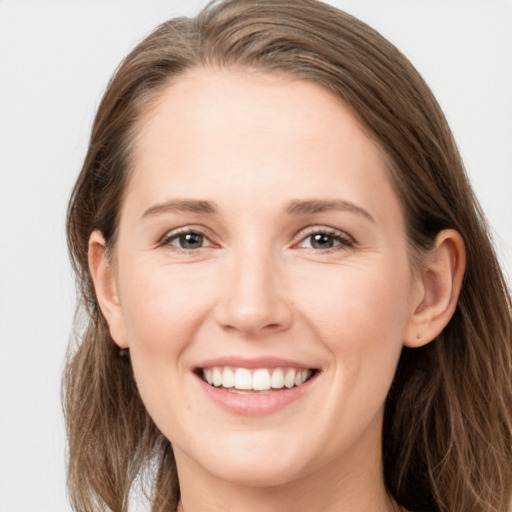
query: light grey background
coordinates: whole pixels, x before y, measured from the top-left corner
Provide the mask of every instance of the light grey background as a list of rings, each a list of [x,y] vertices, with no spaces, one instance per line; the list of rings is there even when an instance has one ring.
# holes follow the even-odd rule
[[[80,1],[0,0],[0,334],[0,512],[56,512],[70,510],[65,491],[65,438],[60,402],[60,377],[73,314],[74,287],[67,258],[64,234],[64,221],[67,198],[82,161],[93,116],[110,74],[130,48],[157,24],[175,15],[191,14],[206,2],[195,0],[96,0]],[[509,274],[512,269],[512,170],[512,0],[431,0],[427,2],[399,0],[340,0],[331,2],[370,23],[399,47],[420,70],[436,94],[451,123],[475,187],[495,231],[499,252]]]

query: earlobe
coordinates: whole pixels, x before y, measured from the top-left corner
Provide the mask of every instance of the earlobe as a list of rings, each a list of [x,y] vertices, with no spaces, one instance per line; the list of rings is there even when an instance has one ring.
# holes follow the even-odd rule
[[[440,232],[436,238],[434,247],[428,255],[424,263],[416,284],[418,292],[412,305],[412,312],[404,334],[404,345],[413,348],[427,344],[440,334],[450,320],[455,311],[461,288],[466,263],[464,242],[460,234],[456,230],[448,229]]]
[[[118,295],[115,272],[108,260],[105,240],[101,232],[97,230],[91,234],[89,241],[88,253],[89,269],[92,278],[97,300],[103,315],[107,322],[112,337],[116,344],[121,348],[128,348],[126,340],[121,304]]]

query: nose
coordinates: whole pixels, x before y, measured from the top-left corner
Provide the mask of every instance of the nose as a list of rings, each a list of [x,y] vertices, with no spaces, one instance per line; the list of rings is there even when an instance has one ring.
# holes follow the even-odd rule
[[[289,328],[292,322],[292,311],[290,301],[286,293],[286,288],[283,284],[283,273],[280,269],[280,263],[262,251],[257,253],[233,255],[230,261],[226,263],[221,276],[221,295],[215,309],[215,319],[223,329],[237,332],[246,336],[260,336],[285,330]]]

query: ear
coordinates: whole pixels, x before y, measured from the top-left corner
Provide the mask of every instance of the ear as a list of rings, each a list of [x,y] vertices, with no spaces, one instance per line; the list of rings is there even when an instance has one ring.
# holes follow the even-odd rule
[[[464,243],[460,234],[456,230],[449,229],[442,231],[437,235],[434,246],[428,255],[417,278],[413,295],[412,313],[404,334],[404,345],[413,348],[427,344],[439,334],[449,322],[455,311],[463,279],[466,261]]]
[[[95,230],[91,235],[89,239],[88,255],[89,269],[92,278],[97,299],[103,315],[107,322],[111,336],[117,345],[121,348],[127,348],[128,346],[125,333],[124,318],[122,313],[121,304],[118,296],[115,272],[112,266],[109,262],[106,252],[106,244],[103,235],[99,230]]]

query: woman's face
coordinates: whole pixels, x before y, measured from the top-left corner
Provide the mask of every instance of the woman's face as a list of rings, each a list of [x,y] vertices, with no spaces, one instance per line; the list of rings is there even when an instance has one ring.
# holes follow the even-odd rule
[[[149,414],[174,447],[179,471],[251,485],[276,485],[315,475],[326,477],[379,469],[383,406],[420,289],[409,264],[402,209],[388,178],[383,155],[342,102],[316,84],[250,72],[200,69],[180,78],[162,94],[156,106],[143,117],[133,153],[133,171],[122,206],[116,254],[115,283],[118,316],[108,322],[117,344],[129,347],[136,381]]]

